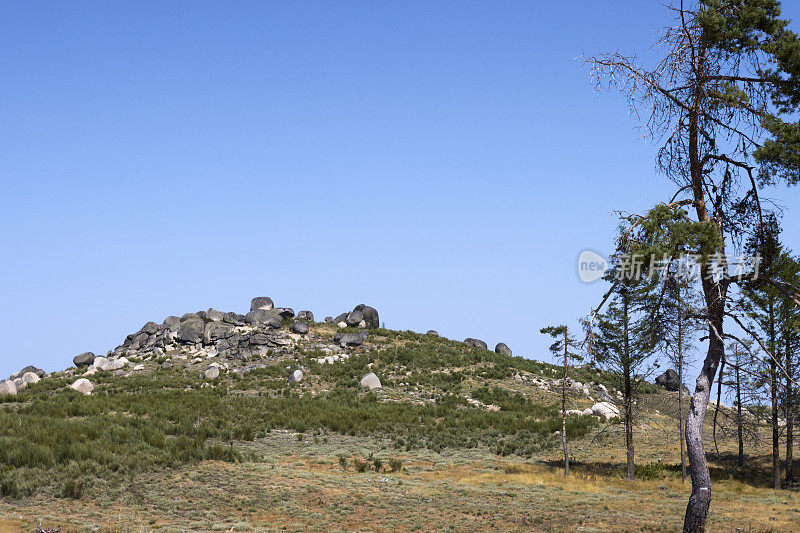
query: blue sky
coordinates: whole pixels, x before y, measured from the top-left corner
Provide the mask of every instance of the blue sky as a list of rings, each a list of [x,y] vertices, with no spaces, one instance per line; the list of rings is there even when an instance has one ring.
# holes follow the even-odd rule
[[[5,255],[0,264],[0,376],[32,363],[51,371],[66,368],[80,351],[107,352],[148,321],[208,308],[246,312],[253,296],[269,295],[281,306],[312,310],[320,319],[365,303],[377,308],[388,328],[424,331],[432,328],[451,338],[478,337],[492,345],[503,340],[519,355],[550,360],[541,326],[575,320],[597,301],[605,287],[581,285],[574,268],[582,248],[609,249],[615,225],[614,209],[640,210],[669,196],[669,182],[654,173],[653,153],[618,94],[596,95],[577,56],[608,49],[643,51],[667,16],[659,2],[135,2],[6,2],[0,22],[0,242]],[[784,224],[796,227],[797,214],[789,210]],[[796,191],[780,197],[798,206]],[[797,19],[800,7],[785,13]]]

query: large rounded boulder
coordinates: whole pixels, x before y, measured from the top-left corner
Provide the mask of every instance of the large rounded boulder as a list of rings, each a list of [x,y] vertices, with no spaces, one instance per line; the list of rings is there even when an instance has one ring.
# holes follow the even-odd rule
[[[271,298],[267,297],[257,297],[252,299],[251,304],[250,310],[253,311],[258,309],[267,310],[271,310],[274,308],[274,304]]]
[[[470,338],[466,338],[464,341],[465,344],[481,349],[485,350],[489,349],[487,343],[479,339]]]
[[[361,386],[367,387],[372,390],[382,388],[382,385],[377,375],[371,372],[362,377],[360,382]]]
[[[512,351],[506,344],[501,342],[496,345],[495,349],[495,353],[502,355],[511,356],[512,356]]]
[[[85,352],[74,357],[73,362],[76,367],[88,366],[92,365],[96,357],[94,353],[90,352]]]
[[[14,382],[9,380],[2,380],[0,383],[0,396],[4,396],[9,395],[15,396],[17,393],[17,388]]]
[[[94,386],[88,379],[84,378],[80,378],[73,383],[70,388],[81,393],[85,395],[91,395],[94,389]]]

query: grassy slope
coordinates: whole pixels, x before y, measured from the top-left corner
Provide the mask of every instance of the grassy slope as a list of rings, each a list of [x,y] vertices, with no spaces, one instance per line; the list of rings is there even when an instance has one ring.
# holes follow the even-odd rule
[[[519,372],[554,378],[559,369],[536,361],[503,357],[449,340],[377,329],[371,336],[369,348],[357,350],[350,360],[326,366],[315,363],[321,353],[301,350],[241,376],[229,372],[217,386],[210,387],[201,379],[206,363],[163,370],[153,360],[145,373],[125,378],[96,374],[97,393],[89,398],[65,389],[69,378],[54,376],[0,404],[0,488],[0,530],[39,522],[83,528],[99,525],[109,530],[264,529],[281,526],[290,529],[346,530],[499,529],[673,530],[680,522],[688,488],[679,482],[672,395],[658,392],[642,403],[651,416],[637,431],[639,474],[647,479],[629,485],[619,479],[625,452],[615,428],[595,428],[594,418],[572,418],[569,430],[575,461],[573,480],[565,481],[558,475],[558,440],[552,433],[560,427],[556,395],[513,379]],[[799,516],[796,494],[763,489],[759,458],[753,458],[747,471],[717,484],[711,526],[727,529],[728,522],[749,529],[780,528]],[[370,393],[359,388],[358,379],[371,369],[381,377],[385,391]],[[306,381],[287,387],[284,378],[297,363],[308,369]],[[356,471],[355,462],[366,466],[370,457],[384,462],[382,473]],[[467,396],[502,408],[499,413],[468,405]],[[604,380],[591,370],[581,370],[581,381]],[[330,336],[332,329],[317,325],[311,335]],[[575,407],[584,407],[591,401],[577,395],[570,400]],[[388,474],[390,460],[402,462],[404,470]],[[764,505],[771,513],[753,512]]]

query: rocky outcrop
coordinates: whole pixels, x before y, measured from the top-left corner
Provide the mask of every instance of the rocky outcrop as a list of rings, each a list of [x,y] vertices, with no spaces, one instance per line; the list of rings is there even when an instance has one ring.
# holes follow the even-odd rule
[[[678,374],[674,369],[669,369],[660,375],[656,379],[656,384],[660,385],[670,391],[678,391],[681,385]]]
[[[34,366],[30,365],[24,368],[18,372],[18,376],[22,377],[27,373],[32,373],[36,374],[39,378],[43,378],[47,376],[47,373],[43,370]]]
[[[307,323],[298,321],[295,321],[292,325],[290,329],[292,333],[304,335],[309,333],[309,327]]]
[[[426,333],[426,335],[430,335],[435,337],[439,337],[439,333],[437,331],[433,330],[428,330]]]
[[[338,324],[343,323],[348,327],[355,327],[363,329],[375,329],[380,327],[380,323],[378,311],[374,308],[363,304],[358,304],[352,311],[340,314],[336,317],[331,319],[331,322]]]

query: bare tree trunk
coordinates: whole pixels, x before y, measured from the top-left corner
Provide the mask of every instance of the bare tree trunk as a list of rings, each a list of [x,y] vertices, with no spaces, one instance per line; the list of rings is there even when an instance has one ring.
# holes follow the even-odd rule
[[[625,406],[626,453],[627,457],[627,467],[626,480],[635,480],[635,468],[634,451],[633,434],[632,430],[633,426],[633,410],[632,402],[629,396],[626,393]]]
[[[775,349],[777,345],[776,340],[774,306],[770,298],[769,307],[769,326],[770,344],[769,348],[773,355],[770,360],[770,376],[772,425],[772,462],[773,488],[777,490],[781,488],[780,479],[780,456],[779,437],[778,414],[778,384],[776,359],[777,353]]]
[[[713,440],[717,456],[717,460],[719,460],[719,452],[717,444],[716,433],[718,414],[720,410],[720,406],[722,389],[723,375],[725,363],[724,353],[720,361],[719,372],[719,376],[717,384],[717,399],[713,419],[712,430]]]
[[[679,381],[678,402],[679,411],[678,424],[678,430],[681,454],[681,470],[682,482],[685,483],[686,477],[686,458],[684,442],[684,426],[683,399],[683,313],[681,308],[678,315],[678,370]]]
[[[710,476],[702,439],[702,431],[711,389],[718,365],[724,353],[723,332],[723,315],[722,300],[713,296],[713,288],[706,287],[712,283],[704,279],[704,292],[707,296],[710,320],[709,330],[709,345],[707,355],[697,379],[695,391],[692,396],[686,422],[686,445],[692,483],[692,493],[688,501],[683,529],[685,533],[703,532],[711,499],[710,488]]]
[[[562,385],[562,441],[564,457],[564,476],[569,477],[569,457],[567,445],[566,420],[567,374],[568,376],[568,331],[565,326],[564,335],[564,369]]]
[[[679,408],[678,428],[681,454],[681,470],[682,482],[685,482],[686,478],[686,456],[684,440],[685,435],[684,428],[683,397],[682,358],[682,352],[679,356],[679,368],[678,372],[679,376],[679,383],[680,383],[678,396]]]
[[[790,341],[789,339],[790,333],[787,329],[785,333],[785,359],[786,381],[785,403],[786,419],[786,454],[785,469],[786,467],[785,481],[788,489],[793,483],[793,421],[794,416],[793,407],[793,395],[791,379],[792,372],[791,363]]]
[[[741,391],[739,366],[740,364],[739,351],[738,346],[735,350],[736,364],[736,371],[735,375],[736,379],[737,414],[738,453],[737,462],[737,467],[744,467],[744,462],[743,457],[744,453],[743,438],[743,423],[742,414]]]
[[[629,337],[628,310],[628,296],[626,294],[623,300],[623,347],[624,399],[625,419],[627,467],[626,480],[635,480],[633,433],[632,434],[633,418],[632,393],[631,374],[631,367],[630,363],[631,359]]]

